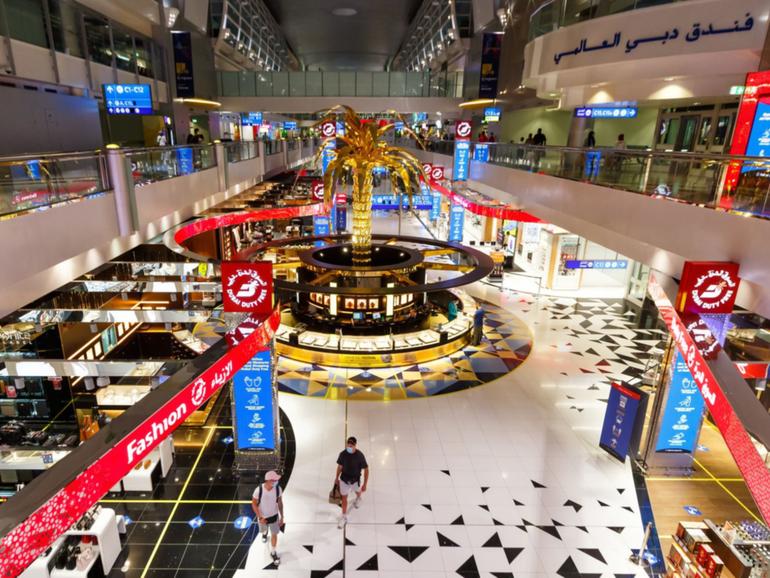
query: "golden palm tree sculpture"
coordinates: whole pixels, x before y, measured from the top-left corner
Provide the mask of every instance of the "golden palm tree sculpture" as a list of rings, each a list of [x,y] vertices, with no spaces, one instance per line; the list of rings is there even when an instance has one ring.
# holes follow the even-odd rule
[[[403,187],[412,206],[413,185],[419,189],[420,178],[427,180],[420,161],[406,150],[389,144],[384,137],[387,132],[394,129],[393,122],[379,127],[376,122],[361,118],[350,107],[339,105],[326,112],[317,125],[327,122],[336,122],[338,112],[343,112],[344,134],[324,139],[316,157],[316,162],[328,143],[337,140],[343,145],[334,149],[324,177],[325,202],[328,206],[333,200],[337,183],[351,174],[353,179],[352,200],[353,209],[352,220],[352,254],[353,264],[366,266],[371,263],[371,243],[373,172],[375,168],[383,168],[388,170],[394,193],[398,196],[399,182]],[[420,138],[404,123],[405,132],[422,146]],[[396,111],[388,111],[388,114],[402,120]]]

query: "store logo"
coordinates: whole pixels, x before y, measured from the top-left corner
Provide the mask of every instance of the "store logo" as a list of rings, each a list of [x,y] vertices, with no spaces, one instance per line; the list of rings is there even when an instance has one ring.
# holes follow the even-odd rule
[[[691,296],[694,302],[705,311],[709,311],[720,308],[726,303],[734,299],[737,283],[728,270],[720,269],[711,271],[699,276],[691,292]]]
[[[222,279],[224,310],[230,312],[269,312],[272,308],[272,263],[268,262],[248,263],[224,262],[222,266]]]
[[[433,166],[431,172],[431,177],[434,181],[438,181],[443,180],[444,176],[444,166]]]
[[[312,186],[312,195],[314,199],[321,201],[324,199],[324,184],[320,181],[315,181]]]
[[[467,121],[458,121],[456,127],[456,139],[461,140],[467,140],[470,138],[472,131],[472,126],[471,122]]]
[[[720,345],[708,326],[699,316],[697,319],[690,320],[686,319],[690,315],[685,315],[683,319],[686,323],[686,329],[692,338],[696,347],[705,360],[715,359],[721,349]]]
[[[738,274],[739,264],[727,262],[698,262],[686,261],[683,269],[677,301],[677,305],[680,312],[695,313],[731,313],[735,302],[740,281]]]
[[[327,121],[321,124],[321,133],[324,138],[330,138],[336,136],[337,128],[335,122]]]
[[[202,379],[197,379],[194,383],[191,389],[191,401],[194,406],[198,406],[202,404],[205,398],[206,392],[206,382]]]

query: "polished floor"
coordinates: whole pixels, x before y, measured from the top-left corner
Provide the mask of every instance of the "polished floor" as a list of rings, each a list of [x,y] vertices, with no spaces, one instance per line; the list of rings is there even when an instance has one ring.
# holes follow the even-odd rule
[[[194,577],[265,576],[306,577],[511,577],[611,577],[647,575],[627,559],[643,538],[637,486],[630,470],[598,448],[598,436],[610,380],[639,381],[647,354],[659,343],[660,335],[653,331],[636,331],[621,302],[525,296],[480,282],[470,292],[524,321],[532,332],[533,347],[524,363],[491,382],[447,394],[383,402],[326,399],[281,392],[279,402],[292,426],[295,446],[293,470],[285,489],[287,527],[279,542],[282,563],[276,569],[265,546],[250,531],[235,527],[236,518],[250,515],[249,499],[254,483],[234,478],[229,469],[233,458],[227,407],[194,439],[177,438],[177,467],[153,496],[119,497],[109,504],[132,517],[124,553],[111,577]],[[337,457],[347,435],[355,435],[372,468],[371,484],[360,509],[353,511],[345,531],[337,529],[338,508],[327,503]],[[409,218],[404,224],[405,233],[418,231],[420,224]]]

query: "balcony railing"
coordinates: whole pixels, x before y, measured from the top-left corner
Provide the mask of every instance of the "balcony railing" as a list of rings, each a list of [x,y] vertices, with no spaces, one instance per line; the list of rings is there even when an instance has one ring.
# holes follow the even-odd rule
[[[184,145],[180,146],[135,149],[127,151],[126,155],[131,165],[131,172],[135,186],[139,186],[204,170],[216,166],[216,159],[213,145]]]
[[[259,143],[255,141],[241,141],[239,142],[232,142],[224,143],[226,158],[228,163],[235,163],[259,157]]]
[[[281,153],[283,149],[283,145],[282,141],[278,140],[272,140],[270,141],[265,141],[265,156],[269,156]]]
[[[530,18],[529,33],[530,40],[565,26],[617,13],[671,3],[685,0],[551,0],[544,3],[533,12]]]
[[[0,219],[22,212],[39,209],[79,199],[111,190],[105,157],[97,150],[96,152],[20,157],[0,161]]]
[[[643,150],[600,148],[592,149],[550,146],[540,147],[498,143],[474,143],[472,151],[473,162],[485,162],[518,170],[534,172],[603,186],[715,209],[729,211],[755,217],[770,218],[770,159],[758,157],[741,157],[692,153],[658,152]],[[454,141],[434,141],[427,144],[427,150],[441,154],[454,155]],[[414,141],[403,139],[400,144],[415,147]]]
[[[223,97],[363,97],[437,97],[462,98],[463,80],[463,72],[443,72],[433,73],[429,71],[413,72],[396,71],[386,72],[351,71],[329,72],[304,71],[300,72],[257,72],[217,71],[219,95]]]

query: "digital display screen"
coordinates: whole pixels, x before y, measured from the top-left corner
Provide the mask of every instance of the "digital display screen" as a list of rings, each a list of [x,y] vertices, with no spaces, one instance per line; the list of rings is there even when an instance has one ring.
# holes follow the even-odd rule
[[[102,86],[105,100],[105,106],[109,114],[153,114],[153,108],[151,86],[148,84],[106,84]]]
[[[356,320],[363,320],[364,316],[365,315],[361,312],[354,312],[353,315],[353,319]]]
[[[501,109],[496,107],[486,107],[484,110],[484,118],[485,122],[499,122],[501,114]]]
[[[758,101],[755,115],[746,149],[745,156],[764,157],[770,156],[770,99],[763,97]],[[754,167],[746,167],[744,173],[747,168],[750,170]],[[757,170],[761,167],[757,167]]]

